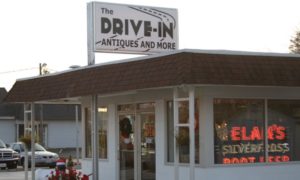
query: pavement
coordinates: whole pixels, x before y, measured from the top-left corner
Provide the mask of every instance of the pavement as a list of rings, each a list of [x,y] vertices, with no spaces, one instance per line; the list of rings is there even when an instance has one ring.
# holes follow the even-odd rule
[[[0,180],[25,180],[25,171],[24,171],[22,166],[18,166],[17,169],[11,169],[1,170],[0,168]],[[74,148],[58,148],[56,149],[47,149],[47,150],[58,153],[59,155],[64,157],[67,158],[71,155],[73,159],[73,162],[76,162],[76,149]],[[47,167],[36,167],[36,174],[40,174],[44,174],[52,170]],[[28,175],[28,180],[31,180],[31,171],[29,168]],[[41,180],[46,178],[37,178],[37,175],[36,176],[36,180]],[[77,169],[81,169],[81,167],[77,165]],[[78,154],[81,155],[81,152]]]
[[[25,172],[21,166],[17,166],[19,167],[16,169],[4,170],[0,170],[0,180],[24,180],[25,178]],[[28,176],[29,178],[27,179],[31,179],[31,171],[28,172]]]
[[[23,170],[1,170],[0,173],[0,180],[25,180],[25,171]],[[35,178],[37,180],[48,180],[47,175],[50,174],[53,169],[45,168],[38,168],[36,169]],[[28,180],[31,180],[31,170],[29,170],[28,173]]]
[[[17,169],[12,169],[0,170],[0,180],[25,180],[25,172],[22,166],[18,166]],[[45,178],[46,175],[52,173],[50,172],[54,170],[55,169],[51,169],[47,167],[36,167],[36,174],[35,172],[36,178],[34,179],[39,180],[47,180],[47,178]],[[31,169],[29,169],[28,172],[28,180],[31,180]],[[80,170],[81,168],[81,166],[76,166],[75,168]],[[76,162],[75,160],[72,161]]]

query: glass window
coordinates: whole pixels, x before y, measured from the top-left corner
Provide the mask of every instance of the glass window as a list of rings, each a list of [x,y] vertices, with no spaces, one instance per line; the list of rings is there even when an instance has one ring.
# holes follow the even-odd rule
[[[184,124],[189,123],[189,101],[180,101],[179,103],[178,101],[178,105],[179,111],[178,109],[179,116],[178,114],[179,118],[179,120],[178,118],[180,124]]]
[[[268,147],[268,162],[296,161],[300,160],[300,100],[269,100],[268,103]]]
[[[98,132],[99,148],[98,152],[99,154],[99,158],[104,159],[108,158],[107,157],[107,131],[108,125],[107,127],[108,117],[108,111],[107,107],[99,107],[98,110]]]
[[[179,162],[182,163],[189,163],[190,153],[189,154],[190,150],[189,143],[190,145],[189,131],[189,127],[179,127],[178,132],[176,135],[176,141],[178,146],[179,158]]]
[[[214,140],[215,146],[215,164],[222,164],[249,163],[270,162],[275,162],[300,161],[300,100],[266,100],[232,99],[214,99],[214,128],[215,136]]]
[[[179,127],[177,132],[174,137],[174,110],[173,101],[168,101],[167,104],[167,138],[167,162],[174,162],[174,139],[175,137],[178,146],[179,158],[179,162],[182,163],[189,163],[189,127]],[[195,163],[199,163],[199,115],[198,111],[199,109],[198,102],[199,101],[195,100],[195,122],[194,120],[195,126]],[[188,101],[180,101],[178,104],[179,120],[179,124],[185,124],[189,123],[189,109],[188,105],[189,105]]]
[[[240,99],[214,99],[214,128],[215,160],[215,164],[224,164],[247,163],[255,163],[259,162],[264,161],[264,135],[263,131],[264,127],[264,100]]]
[[[107,107],[99,107],[98,110],[98,139],[99,145],[98,143],[99,148],[98,151],[99,155],[99,159],[100,158],[104,159],[107,158],[107,130],[108,114]],[[86,158],[92,158],[92,126],[91,113],[91,109],[89,108],[85,108],[85,155]]]
[[[135,109],[135,108],[134,104],[124,104],[122,105],[118,105],[118,112],[123,112],[134,111]]]
[[[154,112],[155,110],[155,103],[151,102],[152,103],[143,103],[137,104],[137,111],[144,112]]]

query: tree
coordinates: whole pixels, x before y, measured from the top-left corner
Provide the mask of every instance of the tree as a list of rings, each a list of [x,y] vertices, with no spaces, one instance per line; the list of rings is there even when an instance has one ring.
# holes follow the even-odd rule
[[[294,34],[296,35],[292,37],[290,41],[291,43],[289,47],[289,49],[292,53],[299,54],[300,54],[300,30],[299,30]]]

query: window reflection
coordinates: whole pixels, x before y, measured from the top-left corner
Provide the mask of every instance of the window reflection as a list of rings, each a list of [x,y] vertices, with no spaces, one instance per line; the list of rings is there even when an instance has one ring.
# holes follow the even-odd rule
[[[98,135],[99,147],[98,151],[99,155],[99,158],[104,159],[108,158],[107,157],[107,132],[108,126],[107,128],[108,116],[108,109],[106,106],[102,106],[98,108]]]
[[[264,140],[263,136],[264,122],[264,100],[236,99],[214,99],[214,115],[215,137],[215,163],[220,164],[247,163],[254,163],[259,162],[261,158],[264,158]]]
[[[268,153],[269,159],[268,157],[269,162],[288,161],[300,161],[300,100],[269,100],[268,103],[268,115],[269,119],[268,136],[269,141],[268,142]]]
[[[168,147],[167,145],[167,161],[170,162],[174,162],[174,138],[176,138],[177,146],[178,144],[179,158],[179,162],[182,163],[189,163],[189,128],[187,127],[180,127],[179,126],[178,131],[175,135],[174,132],[174,110],[173,101],[168,101],[167,104],[167,131],[166,131]],[[199,163],[199,108],[199,104],[197,98],[195,101],[195,117],[194,121],[195,129],[194,128],[195,134],[195,163]],[[188,101],[182,101],[178,103],[179,108],[179,124],[185,124],[189,123],[189,105]]]
[[[269,100],[237,99],[214,99],[214,128],[215,136],[214,140],[215,146],[215,164],[249,163],[272,162],[300,161],[300,100]],[[266,111],[267,116],[263,117]],[[269,107],[266,109],[263,107]]]

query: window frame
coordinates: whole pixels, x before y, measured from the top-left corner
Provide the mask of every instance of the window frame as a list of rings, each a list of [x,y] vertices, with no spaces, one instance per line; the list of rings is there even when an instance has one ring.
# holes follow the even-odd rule
[[[270,152],[267,145],[269,145],[268,132],[268,127],[270,123],[268,123],[273,121],[269,118],[269,108],[270,110],[269,103],[271,101],[299,101],[300,103],[300,99],[282,98],[274,98],[270,97],[270,98],[240,97],[212,97],[212,112],[213,132],[215,132],[215,114],[214,107],[215,109],[214,103],[216,99],[232,99],[237,100],[235,99],[250,100],[263,100],[264,102],[264,107],[263,111],[264,113],[263,130],[264,140],[263,138],[264,148],[264,162],[248,163],[230,163],[232,164],[216,163],[215,160],[215,133],[213,133],[213,148],[212,158],[213,156],[212,165],[215,166],[237,166],[262,165],[266,164],[270,165],[279,164],[289,164],[300,163],[300,159],[298,160],[280,161],[282,162],[269,161]],[[291,146],[288,148],[292,149]]]
[[[175,124],[174,115],[174,103],[173,99],[168,99],[164,101],[165,113],[165,132],[164,134],[166,143],[164,152],[165,154],[165,163],[174,165],[175,163],[174,154],[175,152],[173,139],[175,138],[174,129],[174,122]],[[195,96],[194,101],[194,118],[197,118],[197,124],[198,132],[195,131],[195,137],[198,136],[198,138],[195,138],[194,144],[195,150],[195,158],[194,156],[195,162],[195,166],[199,166],[200,164],[200,105],[200,100],[199,98]],[[182,128],[190,128],[189,123],[189,121],[185,123],[182,123],[178,122],[177,126],[179,129]],[[180,162],[180,158],[178,157],[179,159],[178,164],[181,165],[188,165],[192,163],[188,162]],[[188,105],[189,103],[188,98],[179,98],[182,99],[178,102],[187,102]],[[173,131],[169,134],[171,128]],[[196,152],[196,147],[198,145],[198,149]],[[170,154],[169,150],[173,152]],[[169,111],[171,107],[171,112],[169,112]],[[178,149],[177,151],[178,155],[179,155]],[[172,120],[168,119],[170,118],[174,120]],[[196,143],[197,140],[198,144]]]
[[[97,117],[98,125],[97,132],[98,136],[99,146],[100,149],[97,150],[99,156],[99,160],[108,160],[108,154],[109,150],[108,146],[109,126],[109,109],[108,105],[98,105],[97,111],[98,113]],[[105,139],[101,139],[100,134],[104,132],[98,132],[104,130],[106,134],[104,135],[105,137]],[[101,113],[106,113],[106,119],[102,119],[101,117]],[[105,146],[103,149],[101,146],[101,142],[102,144],[104,140]],[[106,125],[106,131],[104,126],[104,128],[100,126],[104,125],[105,123]],[[103,112],[99,109],[105,109],[104,112]],[[100,157],[103,155],[105,157]]]

